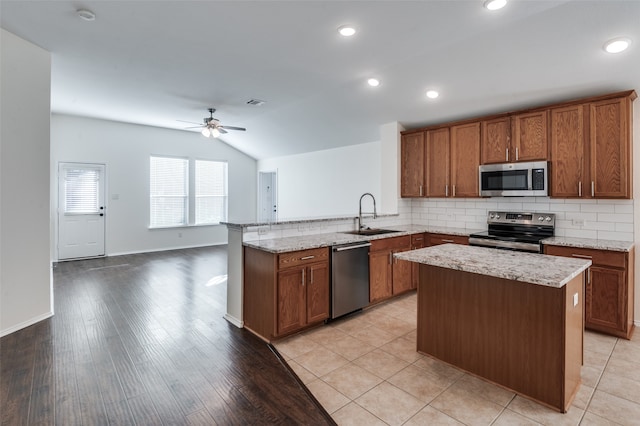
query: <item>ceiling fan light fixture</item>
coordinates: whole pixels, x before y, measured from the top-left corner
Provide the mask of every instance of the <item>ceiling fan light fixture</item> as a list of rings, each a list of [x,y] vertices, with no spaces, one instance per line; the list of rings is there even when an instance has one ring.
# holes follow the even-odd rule
[[[211,133],[208,127],[204,127],[206,128],[203,128],[201,132],[203,136],[208,137],[212,134]]]
[[[507,4],[507,0],[486,0],[484,3],[484,7],[489,10],[492,11],[498,10],[502,8]]]
[[[349,37],[353,36],[356,32],[355,28],[349,25],[344,25],[338,28],[338,30],[339,34],[345,37]]]
[[[615,38],[610,40],[605,43],[603,47],[606,52],[615,54],[616,53],[620,53],[627,49],[631,45],[631,40],[623,37],[618,37],[620,38]]]
[[[211,136],[215,138],[217,138],[219,137],[221,133],[220,132],[217,128],[214,127],[211,131]]]

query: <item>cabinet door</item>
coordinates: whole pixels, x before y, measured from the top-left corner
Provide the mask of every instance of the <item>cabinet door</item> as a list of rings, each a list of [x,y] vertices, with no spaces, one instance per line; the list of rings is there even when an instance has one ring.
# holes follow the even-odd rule
[[[412,289],[412,262],[400,260],[394,258],[392,268],[392,291],[393,295],[401,294]],[[395,252],[400,252],[405,250],[399,250]]]
[[[278,272],[278,290],[277,299],[278,303],[277,318],[277,334],[279,335],[293,331],[298,329],[305,325],[306,320],[305,287],[305,267],[301,268],[293,268]]]
[[[425,161],[426,169],[426,196],[431,197],[446,197],[449,193],[449,177],[450,151],[449,128],[441,129],[426,131],[425,153],[426,157]]]
[[[586,326],[591,327],[603,331],[625,331],[625,316],[626,308],[625,301],[626,297],[625,290],[625,272],[621,270],[596,266],[592,266],[590,271],[591,277],[591,283],[587,286],[586,305]]]
[[[401,142],[401,197],[419,197],[423,196],[424,187],[424,161],[425,157],[424,150],[424,132],[413,134],[403,135]]]
[[[450,195],[454,197],[466,198],[469,197],[479,197],[479,182],[478,180],[480,160],[480,122],[473,123],[451,127],[451,179],[452,189]]]
[[[377,302],[388,298],[392,296],[391,277],[391,270],[390,251],[381,251],[379,252],[370,252],[369,256],[370,280],[370,302]]]
[[[509,154],[511,162],[518,161],[530,161],[547,160],[548,152],[547,119],[548,110],[541,111],[517,115],[513,117],[513,132],[511,152]]]
[[[629,126],[627,116],[627,98],[597,102],[590,104],[590,128],[591,180],[590,184],[594,187],[589,189],[591,196],[598,198],[630,198],[630,147],[628,131]]]
[[[510,144],[511,128],[511,117],[504,117],[482,122],[481,164],[502,163],[508,161],[508,149]]]
[[[550,179],[550,195],[554,197],[581,197],[588,189],[585,185],[585,180],[583,176],[583,164],[585,160],[584,115],[584,108],[582,104],[561,108],[551,109],[551,162],[549,175]]]
[[[307,323],[312,323],[322,321],[329,317],[329,308],[330,304],[329,295],[329,271],[328,264],[323,263],[321,264],[312,265],[307,268],[308,273],[307,282],[307,304],[306,308],[307,316]]]
[[[415,262],[411,262],[411,288],[415,290],[418,286],[419,278],[419,270],[420,264]],[[413,235],[411,242],[412,246],[411,249],[414,250],[419,249],[425,247],[425,234],[420,234],[418,235]]]

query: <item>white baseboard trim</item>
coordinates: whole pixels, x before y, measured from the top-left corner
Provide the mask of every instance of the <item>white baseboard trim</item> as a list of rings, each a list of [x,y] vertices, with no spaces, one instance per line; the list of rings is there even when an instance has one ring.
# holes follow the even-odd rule
[[[51,310],[50,312],[37,316],[21,323],[16,325],[0,331],[0,337],[3,337],[17,331],[30,326],[41,321],[51,317],[55,314]]]
[[[634,323],[635,326],[640,327],[640,320],[635,320]]]
[[[233,325],[239,328],[243,328],[243,321],[240,320],[234,317],[227,313],[227,314],[224,315],[224,319],[231,323]]]
[[[138,250],[109,253],[105,257],[127,255],[149,253],[167,251],[186,249],[193,248],[199,248],[204,247],[226,245],[228,242],[222,242],[218,243],[210,243],[198,245],[193,245],[172,247]]]

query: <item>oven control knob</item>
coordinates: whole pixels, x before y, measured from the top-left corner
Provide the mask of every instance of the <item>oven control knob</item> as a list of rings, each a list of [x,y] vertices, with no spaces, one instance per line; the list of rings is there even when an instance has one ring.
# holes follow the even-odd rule
[[[550,222],[552,220],[550,216],[548,216],[545,218],[546,222]]]
[[[491,220],[492,219],[494,218],[494,214],[490,214],[489,216]]]
[[[540,216],[538,218],[539,221],[544,221],[544,217]]]

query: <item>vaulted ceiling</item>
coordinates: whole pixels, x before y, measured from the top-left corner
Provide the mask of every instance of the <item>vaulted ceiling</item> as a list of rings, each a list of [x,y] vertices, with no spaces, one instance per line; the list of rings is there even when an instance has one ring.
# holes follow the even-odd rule
[[[43,1],[1,0],[0,5],[1,27],[52,52],[52,112],[178,129],[190,126],[178,120],[201,123],[209,107],[218,108],[214,116],[225,125],[247,127],[247,132],[229,132],[220,139],[255,158],[260,159],[376,141],[380,125],[396,121],[409,128],[621,90],[640,89],[640,1],[599,1],[511,0],[505,8],[492,13],[483,7],[483,0],[414,1],[239,1]],[[614,56],[601,49],[605,41],[622,35],[632,40],[629,50]],[[351,23],[358,32],[348,39],[337,34],[338,26]],[[87,8],[96,14],[95,21],[83,21],[75,11]],[[437,89],[441,96],[433,101],[424,95],[428,89]],[[371,76],[380,80],[380,87],[369,87],[366,82]],[[260,107],[246,104],[250,98],[267,101]],[[204,137],[194,130],[193,138]]]

